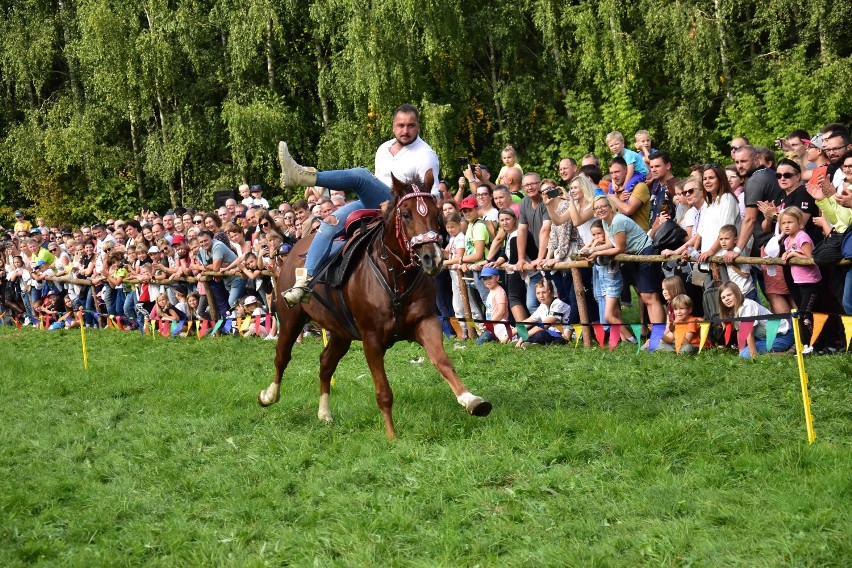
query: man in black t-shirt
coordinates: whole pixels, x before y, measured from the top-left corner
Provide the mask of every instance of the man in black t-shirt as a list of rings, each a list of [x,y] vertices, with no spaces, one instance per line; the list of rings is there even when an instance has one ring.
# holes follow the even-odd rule
[[[760,256],[760,250],[773,234],[763,231],[762,224],[764,217],[758,206],[758,202],[764,201],[778,205],[782,199],[783,193],[779,186],[773,169],[759,165],[757,152],[750,146],[743,146],[734,152],[735,163],[739,174],[747,178],[744,190],[744,202],[746,209],[745,217],[742,222],[736,248],[724,254],[725,262],[731,264],[739,255],[750,256]],[[751,250],[744,250],[752,235],[754,239]]]

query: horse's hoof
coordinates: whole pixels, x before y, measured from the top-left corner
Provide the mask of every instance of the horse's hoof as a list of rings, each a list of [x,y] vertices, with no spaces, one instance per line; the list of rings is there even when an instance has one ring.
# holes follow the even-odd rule
[[[267,407],[278,402],[280,398],[280,394],[275,396],[272,400],[266,400],[266,390],[262,390],[257,396],[257,400],[258,404],[262,407]]]
[[[469,409],[470,414],[476,416],[483,417],[489,415],[492,409],[492,404],[486,400],[480,399],[477,403]]]

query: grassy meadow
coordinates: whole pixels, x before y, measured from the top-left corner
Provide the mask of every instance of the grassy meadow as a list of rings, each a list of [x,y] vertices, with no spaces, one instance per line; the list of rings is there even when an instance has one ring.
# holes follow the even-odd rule
[[[311,338],[297,348],[277,405],[262,410],[254,398],[272,380],[274,343],[252,339],[165,340],[108,330],[88,332],[90,370],[83,370],[78,331],[49,332],[4,327],[0,337],[0,565],[95,566],[635,566],[848,566],[852,561],[852,355],[812,357],[807,360],[817,440],[808,446],[795,359],[791,356],[764,356],[754,363],[715,350],[694,357],[641,353],[623,345],[614,352],[554,347],[521,352],[495,344],[449,351],[468,387],[495,404],[489,418],[467,416],[415,344],[399,344],[388,353],[387,365],[395,396],[396,441],[387,441],[360,344],[341,362],[332,396],[333,424],[317,422],[319,339]]]

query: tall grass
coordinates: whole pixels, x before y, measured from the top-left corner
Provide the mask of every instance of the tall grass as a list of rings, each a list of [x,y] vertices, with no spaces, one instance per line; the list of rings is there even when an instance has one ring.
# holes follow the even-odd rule
[[[399,344],[387,356],[399,441],[387,442],[360,345],[342,360],[332,395],[333,425],[317,422],[319,341],[310,338],[300,347],[286,375],[280,404],[260,409],[254,398],[272,379],[273,343],[247,339],[163,340],[105,330],[88,333],[91,370],[83,371],[78,333],[0,328],[0,563],[6,567],[38,563],[60,566],[126,565],[511,566],[667,565],[848,566],[852,557],[852,463],[850,377],[852,357],[845,355],[807,359],[818,441],[807,445],[796,365],[791,356],[764,356],[754,363],[717,350],[692,358],[618,348],[614,353],[558,347],[521,352],[494,344],[449,351],[469,388],[495,404],[491,416],[480,419],[466,415],[430,364],[410,362],[423,354],[417,345]]]

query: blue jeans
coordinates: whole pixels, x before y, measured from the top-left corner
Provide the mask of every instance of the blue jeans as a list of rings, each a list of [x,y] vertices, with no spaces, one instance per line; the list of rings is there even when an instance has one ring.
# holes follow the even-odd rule
[[[755,342],[756,349],[759,354],[769,351],[776,352],[784,352],[794,345],[795,341],[793,330],[788,330],[787,333],[777,335],[770,349],[767,347],[765,338],[763,339],[756,339]],[[749,348],[745,346],[739,355],[743,358],[750,358]]]
[[[338,170],[318,172],[317,177],[317,185],[335,190],[348,190],[356,193],[364,208],[373,209],[379,209],[382,202],[389,200],[392,196],[390,188],[374,176],[366,168],[355,168],[347,170]]]
[[[317,177],[317,185],[335,190],[347,190],[354,191],[360,199],[338,208],[333,214],[337,220],[337,225],[332,225],[322,222],[310,246],[306,257],[305,266],[309,276],[313,276],[316,270],[328,257],[331,251],[333,241],[339,235],[343,233],[348,216],[353,212],[362,209],[379,209],[382,203],[391,199],[392,195],[389,188],[364,168],[356,168],[347,170],[337,170],[318,172]]]
[[[540,304],[536,297],[535,290],[535,286],[542,278],[541,272],[536,271],[530,275],[526,293],[526,304],[528,312],[531,314],[537,309]]]
[[[237,277],[223,279],[223,283],[228,292],[228,300],[229,308],[233,308],[242,296],[246,286],[246,279]]]
[[[847,271],[845,279],[842,301],[843,308],[846,315],[852,315],[852,268],[847,267]]]

